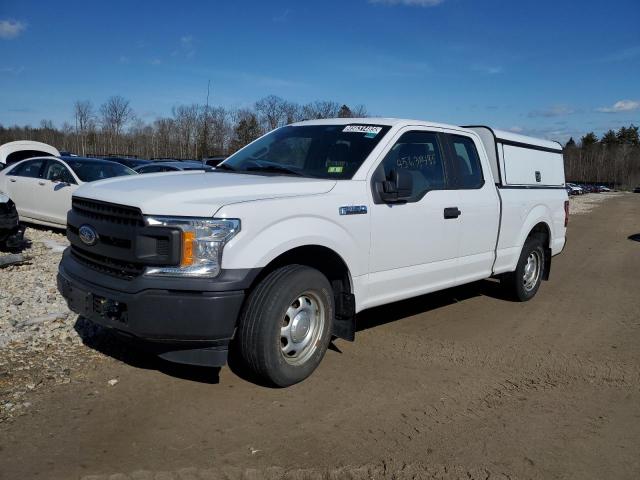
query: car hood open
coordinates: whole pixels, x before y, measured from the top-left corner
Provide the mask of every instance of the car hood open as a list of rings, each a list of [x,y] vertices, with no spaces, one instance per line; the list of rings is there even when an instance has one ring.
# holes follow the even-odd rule
[[[330,191],[336,184],[336,180],[327,180],[278,175],[271,176],[212,171],[214,172],[177,172],[119,177],[84,184],[75,192],[74,196],[137,207],[146,215],[185,216],[193,216],[212,217],[222,206],[234,203],[273,198],[291,197],[322,194]]]

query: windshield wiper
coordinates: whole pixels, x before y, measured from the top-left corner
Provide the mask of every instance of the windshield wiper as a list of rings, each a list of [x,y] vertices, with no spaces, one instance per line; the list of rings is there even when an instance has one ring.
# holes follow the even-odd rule
[[[246,168],[246,171],[255,171],[268,172],[289,174],[299,176],[304,176],[303,173],[290,168],[278,165],[266,165],[262,166],[251,166]]]

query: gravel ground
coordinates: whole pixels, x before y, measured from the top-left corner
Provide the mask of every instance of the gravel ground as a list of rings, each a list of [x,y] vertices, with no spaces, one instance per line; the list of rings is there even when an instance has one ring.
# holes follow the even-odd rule
[[[29,227],[25,235],[24,262],[0,270],[3,285],[0,289],[0,423],[23,413],[30,406],[29,393],[36,389],[41,389],[51,385],[69,383],[73,375],[80,375],[83,370],[79,368],[89,356],[95,361],[100,361],[103,357],[92,348],[87,348],[84,343],[110,342],[109,334],[81,319],[71,312],[56,288],[56,273],[61,254],[68,243],[63,233],[40,227]],[[614,192],[603,194],[590,194],[571,197],[570,215],[586,214],[601,202],[622,194]]]
[[[24,259],[22,263],[0,269],[1,286],[0,291],[0,423],[23,413],[30,406],[29,393],[47,386],[69,383],[74,369],[90,356],[99,357],[94,351],[84,346],[82,338],[91,339],[97,331],[94,326],[82,321],[77,321],[77,316],[70,311],[56,287],[56,275],[61,253],[68,244],[63,232],[37,227],[28,227],[22,252]]]
[[[606,192],[608,193],[592,194],[587,194],[576,196],[570,196],[570,215],[578,215],[588,213],[594,209],[595,207],[608,199],[625,194],[621,192]]]

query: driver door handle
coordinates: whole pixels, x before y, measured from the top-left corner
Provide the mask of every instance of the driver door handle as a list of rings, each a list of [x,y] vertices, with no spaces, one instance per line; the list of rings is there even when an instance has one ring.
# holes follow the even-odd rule
[[[444,219],[453,219],[458,218],[461,214],[462,212],[457,208],[459,207],[446,207],[448,208],[444,208]]]
[[[45,184],[45,182],[43,181],[38,181],[38,184],[42,186],[46,185]]]
[[[11,182],[15,183],[16,181],[16,179],[10,178],[10,182]]]

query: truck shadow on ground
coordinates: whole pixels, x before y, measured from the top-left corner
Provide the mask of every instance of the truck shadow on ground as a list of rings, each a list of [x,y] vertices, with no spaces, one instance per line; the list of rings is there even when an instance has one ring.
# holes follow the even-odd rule
[[[173,377],[201,383],[215,384],[219,383],[219,374],[220,368],[185,365],[166,361],[158,357],[152,346],[134,338],[122,335],[94,324],[80,315],[76,321],[74,328],[86,346],[105,355],[139,369],[155,370]]]
[[[84,344],[90,348],[136,368],[155,370],[175,378],[202,383],[218,384],[220,368],[192,366],[172,363],[158,358],[148,344],[132,338],[121,335],[92,323],[79,316],[74,327]],[[475,297],[484,296],[505,300],[509,300],[503,293],[497,280],[485,280],[370,309],[356,316],[356,331],[362,331],[437,309]],[[229,356],[229,367],[236,375],[249,382],[263,386],[268,386],[251,375],[233,355],[233,350]],[[333,351],[341,353],[332,341],[329,348]]]
[[[640,242],[640,233],[636,233],[638,234],[633,234],[627,237],[628,239],[633,241]]]
[[[439,291],[413,298],[373,308],[356,315],[356,331],[362,331],[413,316],[424,313],[472,298],[482,296],[508,301],[513,301],[503,290],[498,280],[492,279],[487,279]]]

